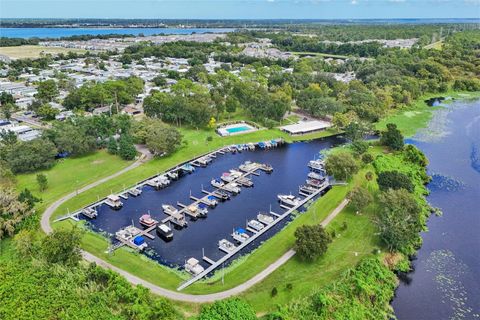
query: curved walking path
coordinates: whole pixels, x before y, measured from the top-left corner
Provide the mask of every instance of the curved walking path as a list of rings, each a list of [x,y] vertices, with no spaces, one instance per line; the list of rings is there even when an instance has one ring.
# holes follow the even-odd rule
[[[131,283],[135,285],[141,285],[149,289],[155,294],[160,295],[173,300],[198,303],[204,303],[224,299],[238,294],[250,288],[261,281],[280,267],[295,255],[295,251],[291,249],[258,274],[241,284],[233,288],[223,291],[211,294],[199,295],[187,294],[162,288],[127,272],[86,251],[82,251],[82,255],[85,260],[89,262],[93,262],[100,266],[114,271],[125,277]],[[103,178],[61,198],[49,206],[45,211],[41,218],[41,228],[47,234],[52,232],[53,230],[50,224],[50,219],[54,212],[65,202],[71,199],[80,193],[84,192],[137,167],[149,159],[149,154],[143,153],[141,158],[127,167],[107,177]],[[323,227],[327,226],[345,207],[349,201],[345,199],[320,223]]]

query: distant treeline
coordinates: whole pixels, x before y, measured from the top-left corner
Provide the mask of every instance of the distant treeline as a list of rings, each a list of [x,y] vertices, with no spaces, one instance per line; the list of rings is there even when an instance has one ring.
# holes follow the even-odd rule
[[[27,39],[23,38],[18,38],[0,37],[0,47],[8,47],[26,45],[37,45],[43,41],[84,41],[94,39],[100,39],[121,38],[125,38],[134,37],[134,35],[122,34],[106,34],[104,35],[77,35],[65,37],[55,38],[35,38],[37,37]]]

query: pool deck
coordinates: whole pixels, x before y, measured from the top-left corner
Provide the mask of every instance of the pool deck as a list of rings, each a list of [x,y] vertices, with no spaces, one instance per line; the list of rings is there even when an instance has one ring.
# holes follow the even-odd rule
[[[223,137],[242,134],[254,132],[259,130],[259,129],[247,123],[243,123],[242,122],[233,124],[226,125],[221,127],[216,130],[217,134],[218,134]],[[229,129],[241,129],[243,130],[235,130],[231,132],[230,133]]]

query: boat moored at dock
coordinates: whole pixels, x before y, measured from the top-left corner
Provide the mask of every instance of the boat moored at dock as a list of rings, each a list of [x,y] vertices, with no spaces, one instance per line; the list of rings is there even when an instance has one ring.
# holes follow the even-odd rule
[[[192,257],[193,258],[188,259],[185,264],[184,267],[186,271],[193,275],[197,275],[203,272],[204,270],[204,269],[200,264],[198,260]]]
[[[165,224],[159,224],[156,229],[156,231],[159,236],[166,241],[171,241],[173,238],[173,231],[170,227]]]
[[[174,215],[178,214],[178,209],[171,205],[166,204],[162,204],[162,208],[164,212],[165,213],[169,215]]]
[[[216,191],[212,192],[212,195],[222,201],[225,201],[230,199],[230,195],[228,193],[221,190],[214,190]]]
[[[153,226],[157,224],[158,222],[158,221],[152,218],[150,214],[145,214],[140,217],[139,222],[141,225],[148,228]]]
[[[239,194],[241,192],[241,188],[238,186],[239,185],[233,182],[223,186],[222,188],[227,191],[235,195]]]
[[[134,187],[134,188],[128,190],[128,194],[132,195],[132,196],[136,197],[140,195],[141,195],[142,191],[142,189]]]
[[[97,217],[98,215],[98,213],[96,209],[91,207],[85,207],[81,212],[83,215],[91,219],[93,219]]]
[[[220,181],[222,180],[216,179],[212,179],[211,181],[211,185],[214,187],[219,188],[224,186],[224,182]]]
[[[176,180],[180,177],[179,176],[178,172],[172,171],[171,171],[166,174],[169,179],[172,180]]]
[[[225,239],[221,239],[218,244],[219,249],[224,252],[227,253],[229,253],[235,250],[236,246],[232,243],[229,241]]]
[[[264,225],[258,221],[253,219],[249,221],[248,220],[247,227],[252,229],[257,232],[262,230],[264,227]]]
[[[309,162],[308,167],[313,170],[324,171],[324,162],[321,160],[312,160],[310,161]]]
[[[259,221],[265,225],[268,225],[274,222],[275,218],[272,216],[265,213],[260,213],[256,215],[258,220]]]
[[[280,194],[277,196],[280,202],[282,203],[294,207],[292,206],[297,206],[301,203],[301,199],[296,197],[292,195],[282,195]]]
[[[267,173],[272,173],[273,171],[273,167],[271,165],[267,164],[261,164],[259,168],[263,171]]]
[[[234,230],[232,234],[233,239],[234,239],[238,242],[242,243],[246,241],[247,241],[250,236],[247,233],[245,229],[241,228],[238,228]]]
[[[193,173],[195,171],[195,167],[190,164],[191,163],[187,163],[182,166],[181,167],[182,170],[188,173]]]
[[[106,197],[105,204],[107,205],[113,209],[120,209],[123,205],[123,203],[121,201],[119,196],[117,195],[112,194]]]

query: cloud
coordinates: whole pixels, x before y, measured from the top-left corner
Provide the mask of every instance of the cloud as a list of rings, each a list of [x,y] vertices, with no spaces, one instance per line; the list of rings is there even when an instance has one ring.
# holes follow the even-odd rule
[[[351,4],[353,5],[357,5],[358,4],[358,0],[351,0]]]

